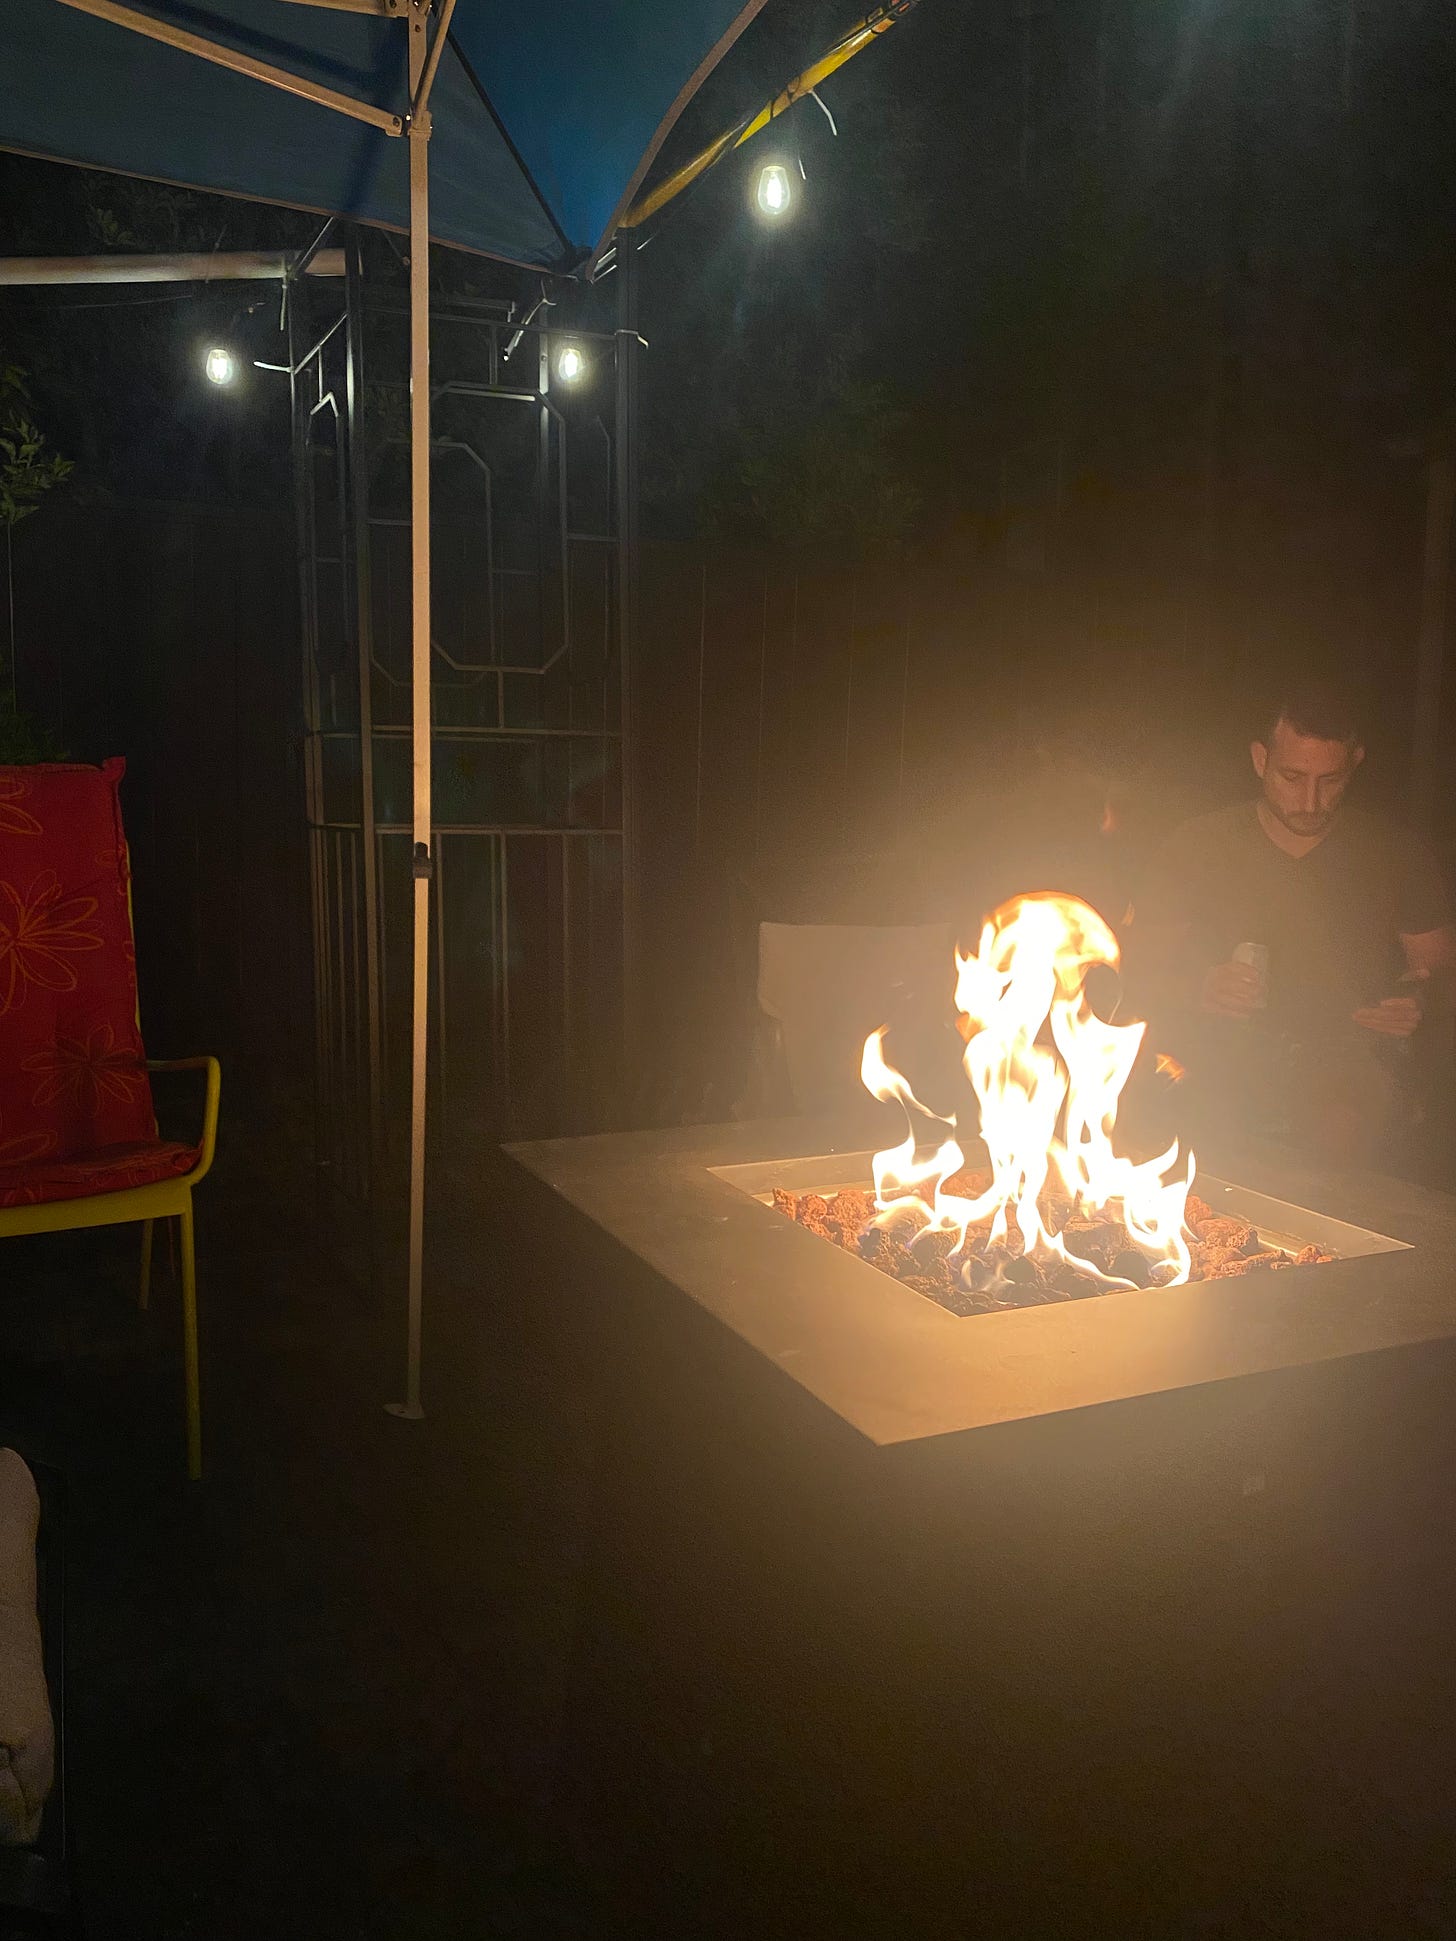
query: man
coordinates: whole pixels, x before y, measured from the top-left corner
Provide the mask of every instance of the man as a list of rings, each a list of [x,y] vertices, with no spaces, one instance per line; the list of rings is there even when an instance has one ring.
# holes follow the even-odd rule
[[[1447,976],[1456,962],[1456,934],[1440,869],[1428,849],[1392,822],[1344,804],[1346,793],[1364,758],[1358,713],[1347,696],[1330,684],[1306,683],[1288,688],[1251,750],[1259,797],[1186,824],[1169,839],[1137,904],[1132,944],[1144,967],[1162,1036],[1187,1066],[1191,1098],[1216,1127],[1288,1137],[1330,1163],[1368,1162],[1383,1152],[1408,1092],[1408,1043],[1443,997]]]

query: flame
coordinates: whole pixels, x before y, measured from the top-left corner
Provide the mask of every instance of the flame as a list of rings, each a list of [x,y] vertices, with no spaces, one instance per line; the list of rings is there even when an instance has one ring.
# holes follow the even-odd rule
[[[861,1068],[862,1081],[874,1097],[885,1102],[898,1102],[905,1108],[911,1129],[902,1145],[875,1154],[873,1167],[876,1201],[883,1211],[917,1197],[923,1184],[951,1177],[964,1164],[964,1156],[955,1139],[955,1121],[942,1119],[920,1104],[901,1075],[883,1059],[884,1030],[878,1030],[866,1040]],[[942,1129],[945,1135],[927,1161],[920,1158],[922,1143],[917,1139],[911,1113]]]
[[[1170,1054],[1157,1054],[1155,1068],[1157,1075],[1166,1077],[1174,1084],[1180,1083],[1186,1074],[1186,1068]]]
[[[1111,1142],[1121,1093],[1143,1043],[1144,1024],[1115,1025],[1098,1018],[1085,996],[1086,975],[1096,966],[1118,967],[1119,949],[1111,929],[1091,907],[1071,896],[1040,894],[1015,898],[987,919],[976,954],[956,957],[955,999],[966,1044],[963,1061],[980,1109],[980,1134],[990,1159],[992,1183],[976,1200],[946,1190],[964,1162],[955,1119],[928,1111],[884,1055],[882,1030],[866,1040],[861,1075],[873,1097],[902,1105],[910,1125],[905,1142],[874,1157],[875,1198],[881,1220],[912,1220],[922,1232],[952,1232],[963,1247],[967,1228],[990,1221],[989,1241],[1003,1240],[1013,1213],[1028,1255],[1057,1258],[1107,1284],[1123,1287],[1066,1250],[1058,1232],[1045,1224],[1051,1199],[1083,1216],[1106,1212],[1121,1221],[1133,1243],[1155,1263],[1159,1284],[1187,1280],[1192,1265],[1185,1232],[1185,1207],[1195,1168],[1191,1153],[1180,1177],[1177,1142],[1157,1158],[1139,1163],[1116,1153]]]

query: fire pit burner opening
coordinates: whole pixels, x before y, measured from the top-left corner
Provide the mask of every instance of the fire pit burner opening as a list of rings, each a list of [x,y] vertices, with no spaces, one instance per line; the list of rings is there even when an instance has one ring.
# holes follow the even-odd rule
[[[861,1258],[959,1317],[1099,1296],[1108,1292],[1159,1285],[1160,1265],[1149,1260],[1111,1211],[1083,1215],[1064,1204],[1044,1207],[1044,1230],[1058,1234],[1068,1257],[1028,1255],[1014,1212],[997,1238],[990,1217],[960,1234],[935,1230],[913,1219],[878,1213],[873,1192],[846,1186],[831,1195],[774,1187],[771,1204],[800,1225]],[[1333,1249],[1266,1233],[1253,1221],[1227,1211],[1217,1212],[1201,1196],[1190,1195],[1187,1204],[1191,1280],[1217,1280],[1326,1263],[1337,1257]],[[989,1175],[962,1173],[946,1183],[946,1189],[966,1199],[981,1199],[989,1186]]]
[[[915,1231],[866,1224],[877,1217],[872,1180],[876,1153],[865,1149],[710,1167],[714,1176],[830,1242],[838,1255],[869,1262],[954,1317],[1049,1305],[1116,1291],[1157,1300],[1161,1288],[1154,1273],[1138,1284],[1131,1276],[1102,1275],[1097,1258],[1116,1268],[1124,1248],[1106,1216],[1069,1221],[1062,1231],[1079,1276],[1085,1259],[1090,1287],[1064,1288],[1055,1284],[1061,1261],[1028,1261],[1019,1247],[1020,1232],[1009,1222],[1004,1253],[988,1265],[956,1258],[930,1230],[907,1246]],[[1257,1286],[1269,1272],[1281,1276],[1301,1265],[1409,1252],[1409,1243],[1205,1173],[1188,1202],[1194,1282],[1248,1278]],[[1323,1277],[1300,1272],[1296,1278],[1313,1292]],[[978,1234],[968,1233],[973,1253]]]

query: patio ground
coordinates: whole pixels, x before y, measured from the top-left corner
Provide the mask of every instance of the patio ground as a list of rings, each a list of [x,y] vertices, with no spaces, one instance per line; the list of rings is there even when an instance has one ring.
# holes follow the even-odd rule
[[[542,1840],[578,1550],[588,1408],[566,1365],[520,1325],[520,1276],[492,1271],[496,1250],[480,1228],[435,1250],[430,1311],[428,1418],[418,1426],[391,1419],[381,1406],[399,1387],[402,1317],[396,1299],[378,1314],[312,1239],[309,1219],[224,1176],[199,1197],[207,1477],[192,1489],[183,1482],[176,1287],[163,1264],[149,1315],[135,1309],[136,1228],[6,1243],[0,1285],[0,1439],[64,1470],[69,1488],[69,1759],[74,1866],[90,1935],[156,1938],[569,1935],[601,1932],[581,1893],[556,1878]]]
[[[402,1319],[395,1289],[376,1312],[318,1242],[306,1208],[281,1209],[258,1185],[223,1171],[201,1204],[206,1481],[183,1482],[176,1289],[164,1269],[149,1316],[134,1308],[135,1235],[122,1230],[7,1244],[0,1256],[0,1438],[65,1470],[70,1490],[70,1797],[77,1877],[91,1941],[303,1941],[517,1936],[668,1941],[743,1934],[774,1941],[872,1931],[758,1888],[758,1914],[745,1926],[691,1879],[691,1856],[663,1854],[655,1918],[626,1915],[563,1861],[553,1802],[557,1746],[588,1520],[595,1397],[554,1297],[508,1229],[491,1225],[488,1189],[433,1235],[425,1423],[398,1423],[380,1405],[398,1389]],[[1435,1533],[1452,1495],[1447,1472],[1391,1513],[1376,1485],[1306,1537],[1309,1572],[1328,1589],[1328,1629],[1312,1639],[1293,1610],[1268,1616],[1275,1732],[1242,1762],[1263,1776],[1241,1796],[1150,1751],[1151,1767],[1184,1798],[1186,1885],[1139,1934],[1151,1936],[1442,1936],[1454,1933],[1449,1861],[1456,1820],[1442,1779],[1456,1703],[1447,1666],[1456,1584]],[[1020,1938],[1014,1909],[958,1931]],[[1069,1910],[1066,1934],[1111,1932]]]

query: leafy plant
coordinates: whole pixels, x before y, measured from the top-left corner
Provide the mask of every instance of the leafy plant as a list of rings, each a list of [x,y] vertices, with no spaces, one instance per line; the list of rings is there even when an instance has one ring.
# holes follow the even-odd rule
[[[65,751],[45,727],[17,708],[7,685],[0,692],[0,766],[12,766],[64,759]]]
[[[74,463],[53,450],[31,415],[31,401],[25,373],[15,364],[0,364],[0,523],[11,530],[36,511],[48,493],[68,480]]]
[[[93,204],[87,208],[87,223],[93,237],[104,249],[118,250],[138,248],[137,238],[131,229],[122,222],[111,208]]]
[[[0,655],[0,762],[15,764],[54,758],[59,752],[44,729],[18,710],[15,695],[14,529],[37,511],[50,492],[64,485],[73,470],[73,461],[52,449],[46,436],[35,422],[26,373],[17,365],[0,357],[0,525],[5,531],[6,648]]]

